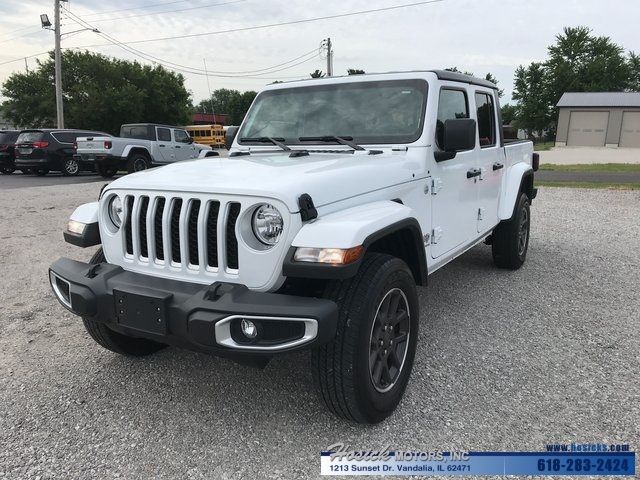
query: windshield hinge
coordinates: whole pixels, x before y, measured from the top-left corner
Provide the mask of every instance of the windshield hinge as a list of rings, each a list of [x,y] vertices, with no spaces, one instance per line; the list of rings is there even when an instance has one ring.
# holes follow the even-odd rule
[[[318,214],[312,199],[310,195],[305,193],[301,195],[298,199],[298,204],[300,209],[300,213],[302,221],[308,221],[317,218]]]

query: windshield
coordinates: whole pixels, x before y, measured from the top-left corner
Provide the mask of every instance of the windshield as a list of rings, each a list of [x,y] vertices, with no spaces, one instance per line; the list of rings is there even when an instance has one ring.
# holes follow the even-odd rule
[[[423,80],[391,80],[332,84],[263,91],[257,98],[250,110],[238,136],[239,139],[246,138],[271,137],[281,139],[290,144],[310,144],[299,141],[300,137],[338,136],[351,137],[355,143],[375,144],[415,142],[420,136],[423,126],[428,84]],[[255,144],[255,142],[238,140],[240,144]]]

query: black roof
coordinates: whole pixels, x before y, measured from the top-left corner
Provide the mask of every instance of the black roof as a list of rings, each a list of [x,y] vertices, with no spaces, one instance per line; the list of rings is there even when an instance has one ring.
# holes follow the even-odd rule
[[[453,81],[457,82],[470,84],[490,88],[497,90],[498,89],[497,85],[485,79],[479,78],[461,73],[444,70],[409,70],[405,71],[400,71],[384,72],[380,73],[376,72],[354,75],[344,75],[328,77],[314,78],[308,78],[283,82],[281,83],[294,83],[302,81],[309,81],[327,79],[344,77],[355,78],[362,76],[379,75],[405,73],[422,73],[426,72],[435,74],[439,80]]]
[[[126,127],[135,126],[156,127],[171,128],[181,128],[174,125],[170,125],[153,123],[131,123],[129,124],[124,124],[120,127],[123,127],[128,126]]]

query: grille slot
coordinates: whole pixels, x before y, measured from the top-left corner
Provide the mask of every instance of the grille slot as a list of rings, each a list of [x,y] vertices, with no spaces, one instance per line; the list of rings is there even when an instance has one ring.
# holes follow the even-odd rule
[[[238,253],[238,244],[235,232],[235,227],[240,211],[240,204],[234,202],[229,204],[229,210],[226,228],[226,244],[227,268],[236,270],[239,268]]]
[[[156,211],[154,217],[154,225],[155,255],[158,260],[164,260],[163,233],[163,225],[162,220],[164,211],[165,203],[165,197],[159,197],[157,201]]]
[[[214,268],[218,268],[218,254],[217,250],[218,246],[217,235],[217,227],[220,204],[214,201],[209,203],[209,209],[207,217],[206,227],[207,249],[207,265]]]
[[[190,207],[188,221],[188,234],[189,256],[189,262],[193,265],[199,265],[198,238],[198,219],[200,208],[200,200],[192,200],[190,203]]]
[[[182,199],[178,198],[173,201],[170,223],[171,221],[170,233],[171,231],[171,253],[173,262],[177,263],[181,263],[180,242],[180,216],[182,208]]]
[[[147,229],[147,216],[149,201],[149,197],[145,196],[140,198],[141,206],[140,204],[139,221],[139,231],[140,253],[141,257],[148,258]]]
[[[134,197],[128,195],[125,199],[125,220],[124,225],[125,233],[126,251],[129,255],[133,255],[133,249],[132,226],[133,207],[134,201]]]

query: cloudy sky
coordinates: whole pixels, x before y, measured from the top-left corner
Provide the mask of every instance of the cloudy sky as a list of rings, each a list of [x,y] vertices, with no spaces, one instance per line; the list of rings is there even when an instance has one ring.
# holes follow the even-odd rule
[[[491,72],[496,76],[510,99],[514,70],[518,65],[545,58],[546,48],[564,26],[588,25],[599,35],[607,35],[628,50],[640,52],[639,24],[640,0],[446,0],[380,12],[256,29],[247,28],[389,7],[416,2],[420,0],[331,0],[313,1],[291,0],[118,0],[108,2],[72,0],[65,4],[69,12],[63,18],[63,32],[71,32],[87,26],[98,28],[109,40],[89,31],[66,35],[63,39],[63,48],[82,47],[111,56],[140,60],[140,55],[187,69],[186,84],[196,103],[207,96],[207,78],[203,73],[205,58],[209,72],[210,88],[258,89],[276,79],[304,78],[316,68],[326,70],[326,61],[317,54],[322,39],[331,37],[334,47],[334,74],[345,74],[347,68],[360,68],[370,72],[455,67],[482,75]],[[53,48],[53,33],[40,28],[39,14],[46,13],[53,22],[53,0],[0,0],[0,83],[15,71],[25,71],[25,58]],[[109,42],[132,42],[133,53]],[[201,33],[210,34],[186,38],[150,41],[157,38],[176,37]],[[30,69],[41,56],[26,59]]]

